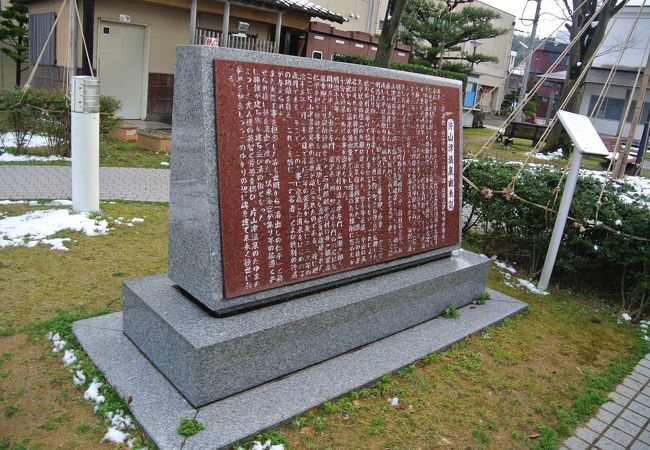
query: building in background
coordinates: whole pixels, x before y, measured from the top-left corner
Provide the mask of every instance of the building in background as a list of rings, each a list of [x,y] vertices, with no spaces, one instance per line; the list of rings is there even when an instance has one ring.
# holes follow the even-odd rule
[[[473,76],[469,79],[478,81],[468,81],[467,89],[475,97],[474,105],[480,104],[480,108],[486,112],[499,112],[501,103],[506,92],[503,80],[508,75],[511,62],[511,52],[515,22],[515,16],[479,1],[475,1],[470,4],[462,4],[458,6],[459,10],[469,5],[494,10],[499,14],[500,18],[492,21],[496,27],[508,29],[506,33],[496,37],[473,42],[466,42],[461,46],[465,53],[472,54],[476,47],[476,52],[498,58],[498,62],[482,62],[473,66]]]
[[[331,60],[334,54],[349,55],[367,57],[371,59],[375,58],[377,50],[378,38],[367,33],[358,31],[344,31],[321,22],[311,22],[307,40],[307,51],[305,56],[310,58]],[[398,43],[395,48],[390,61],[402,63],[408,63],[411,47],[408,45]]]
[[[633,24],[641,6],[636,6],[626,6],[608,23],[608,30],[595,60],[587,75],[583,98],[579,110],[580,114],[591,115],[595,108],[599,97],[604,94],[600,106],[594,116],[593,122],[596,129],[601,135],[617,136],[621,130],[625,138],[629,132],[636,102],[632,104],[629,113],[625,115],[628,99],[636,99],[639,94],[638,88],[633,90],[635,79],[640,66],[642,74],[649,56],[646,46],[650,37],[650,8],[643,8],[635,28]],[[634,137],[639,142],[650,117],[650,88],[646,93],[641,115]],[[609,88],[602,92],[613,64],[617,66]],[[634,28],[630,41],[626,43],[628,32]],[[617,59],[623,50],[623,54],[617,65]]]
[[[536,93],[536,115],[538,123],[544,123],[556,112],[563,82],[548,77]],[[549,69],[558,59],[566,48],[568,44],[553,40],[549,40],[541,47],[533,53],[531,60],[530,80],[535,83],[540,79],[538,77],[546,73]],[[553,72],[566,71],[568,62],[568,55],[565,55],[554,69]]]
[[[222,31],[224,15],[228,16],[228,46],[238,48],[302,56],[306,53],[306,38],[310,20],[315,17],[338,23],[346,21],[342,16],[307,0],[241,0],[236,2],[198,1],[195,33],[190,40],[190,0],[78,0],[80,12],[84,17],[84,34],[92,65],[101,80],[102,93],[116,98],[123,103],[119,115],[126,119],[171,120],[176,45],[189,43],[222,46],[225,42]],[[44,47],[43,57],[37,70],[33,85],[48,88],[63,88],[69,76],[69,59],[70,13],[66,7],[57,23],[53,40],[46,47],[45,40],[53,25],[63,0],[29,0],[30,26],[30,66],[34,63]],[[74,66],[81,68],[86,59],[79,29]]]
[[[335,11],[344,16],[347,21],[344,23],[336,26],[337,30],[363,32],[374,36],[380,33],[383,26],[388,0],[317,0],[318,4],[330,10]],[[315,21],[323,22],[323,19],[315,18]]]

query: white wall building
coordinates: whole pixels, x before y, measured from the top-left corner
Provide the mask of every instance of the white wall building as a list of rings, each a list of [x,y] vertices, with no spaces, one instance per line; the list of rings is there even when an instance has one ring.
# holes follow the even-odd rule
[[[386,11],[388,0],[316,0],[315,2],[324,7],[341,15],[347,19],[346,23],[334,25],[336,29],[344,31],[361,31],[373,35],[381,33]],[[331,26],[331,23],[314,17],[313,21],[321,21]]]
[[[601,135],[618,136],[619,129],[623,127],[623,136],[627,137],[631,124],[635,103],[633,103],[625,121],[622,121],[629,98],[638,98],[638,88],[632,91],[639,66],[642,74],[649,54],[645,49],[650,36],[650,8],[644,7],[635,28],[634,22],[641,6],[625,6],[617,16],[611,19],[608,25],[611,30],[602,44],[598,54],[587,76],[584,93],[580,107],[580,114],[591,115],[613,65],[617,63],[618,56],[623,51],[610,87],[606,94],[601,106],[593,118],[594,126]],[[650,88],[646,93],[640,120],[633,138],[640,140],[650,109]],[[631,38],[626,45],[626,38],[633,27]],[[639,78],[637,86],[641,83]]]
[[[498,58],[498,63],[484,62],[474,65],[474,73],[478,75],[477,97],[475,103],[481,102],[480,106],[485,112],[499,111],[505,92],[504,84],[500,82],[507,76],[511,61],[511,52],[515,22],[515,16],[479,1],[475,1],[470,4],[459,5],[459,9],[469,6],[480,7],[493,10],[499,14],[501,18],[491,21],[496,27],[508,29],[506,33],[494,38],[480,40],[480,45],[476,48],[476,52]],[[472,54],[474,50],[474,46],[469,41],[462,46],[465,53]],[[468,89],[473,89],[468,84]]]

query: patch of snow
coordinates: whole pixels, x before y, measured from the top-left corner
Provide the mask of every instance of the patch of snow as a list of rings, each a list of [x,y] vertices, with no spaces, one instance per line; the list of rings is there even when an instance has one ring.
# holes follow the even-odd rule
[[[539,153],[535,153],[534,156],[535,159],[546,160],[555,160],[564,158],[563,149],[559,148],[555,151],[547,154]],[[533,152],[529,152],[525,154],[530,156]]]
[[[50,245],[57,250],[67,250],[63,244],[69,238],[45,239],[49,236],[64,230],[82,232],[88,236],[104,235],[108,232],[108,221],[92,219],[87,213],[73,213],[67,209],[33,210],[20,216],[7,217],[0,219],[0,247],[23,246],[34,247],[33,241],[39,241]]]
[[[109,412],[104,415],[109,421],[111,426],[117,429],[122,430],[129,428],[131,429],[135,429],[135,426],[131,417],[125,414],[121,409],[116,412]]]
[[[77,358],[75,354],[74,355],[74,350],[68,349],[70,350],[65,350],[64,355],[62,359],[64,363],[65,366],[69,366],[77,361]]]
[[[622,221],[621,219],[617,219],[615,222],[615,225],[620,226],[622,225]]]
[[[543,295],[547,295],[550,294],[546,291],[541,290],[536,287],[533,283],[527,280],[519,278],[516,279],[519,283],[530,291],[536,294]]]
[[[131,223],[139,223],[144,222],[144,220],[146,219],[142,218],[135,217],[130,220]]]
[[[72,240],[69,238],[55,238],[53,239],[44,239],[40,241],[40,243],[47,245],[51,245],[51,250],[66,251],[70,250],[62,243]],[[39,241],[29,241],[27,247],[33,247],[37,245]]]
[[[511,273],[513,274],[517,272],[514,268],[504,263],[499,261],[496,256],[492,256],[491,258],[495,265],[500,268],[506,270]]]
[[[13,133],[0,133],[0,148],[16,147],[16,143],[15,138]],[[45,136],[38,135],[34,134],[29,141],[26,146],[29,148],[47,146],[47,140]]]
[[[391,407],[395,407],[399,406],[399,401],[398,397],[394,397],[388,400]]]
[[[59,333],[53,334],[49,331],[46,336],[52,343],[53,345],[52,352],[58,352],[62,351],[65,346],[66,342],[65,340],[61,339]]]
[[[263,444],[258,441],[254,441],[251,450],[267,450],[271,446],[271,442],[272,441],[268,440]]]
[[[268,449],[271,450],[285,450],[283,444],[275,444],[277,445],[273,445]]]
[[[72,206],[72,200],[60,199],[56,199],[51,201],[47,204],[50,206]]]
[[[24,204],[27,202],[23,200],[16,200],[18,201],[10,200],[0,200],[0,205],[20,204]]]
[[[99,388],[103,385],[94,378],[90,385],[84,393],[84,399],[88,401],[92,401],[98,404],[102,404],[105,400],[105,397],[99,394]]]
[[[598,251],[599,250],[599,246],[598,245],[594,245],[593,247],[595,251]]]
[[[650,341],[650,337],[649,337],[646,335],[644,335],[643,338],[645,341]]]
[[[626,313],[622,313],[621,318],[627,322],[632,320],[631,316],[630,315]]]
[[[108,441],[113,442],[117,444],[123,444],[127,438],[127,434],[113,427],[109,427],[108,430],[102,439],[104,441]]]
[[[66,157],[54,156],[43,156],[21,155],[14,155],[10,153],[6,152],[1,154],[0,155],[0,162],[25,162],[34,161],[41,162],[64,161],[71,161],[71,158]]]
[[[160,163],[160,165],[165,166],[169,166],[170,164],[171,163],[167,162],[164,161]]]
[[[84,384],[86,380],[86,376],[82,370],[77,370],[74,375],[73,378],[73,384],[76,386],[80,386]]]

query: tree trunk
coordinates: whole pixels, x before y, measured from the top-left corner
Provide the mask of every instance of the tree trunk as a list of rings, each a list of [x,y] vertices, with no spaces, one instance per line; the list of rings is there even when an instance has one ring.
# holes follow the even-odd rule
[[[389,67],[391,57],[396,44],[397,33],[405,11],[408,0],[389,0],[389,1],[378,45],[375,61],[375,66],[387,68]]]
[[[15,79],[16,77],[15,82],[16,86],[20,86],[21,84],[22,63],[19,61],[15,61],[16,66]],[[22,38],[18,38],[18,46],[22,46],[23,42]]]

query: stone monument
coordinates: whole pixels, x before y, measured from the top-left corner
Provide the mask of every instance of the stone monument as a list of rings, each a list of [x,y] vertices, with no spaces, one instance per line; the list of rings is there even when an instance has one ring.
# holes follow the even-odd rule
[[[157,391],[172,396],[165,415],[170,420],[187,410],[206,417],[207,430],[192,438],[195,446],[220,447],[275,424],[411,362],[526,307],[523,303],[495,294],[498,300],[450,326],[434,319],[450,306],[464,307],[485,289],[490,263],[487,257],[460,250],[461,204],[461,82],[416,74],[281,55],[191,45],[178,48],[175,78],[169,232],[169,273],[124,283],[122,314],[75,323],[75,331],[84,347],[122,395],[132,395],[134,414],[160,447],[173,446],[173,430],[160,430],[161,405],[152,399]],[[110,322],[145,375],[159,381],[136,382],[119,374],[119,363],[111,362],[96,333]],[[269,402],[276,397],[289,404],[269,412],[264,420],[228,410],[236,404]]]

